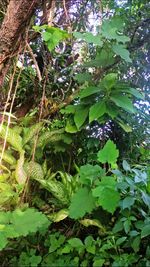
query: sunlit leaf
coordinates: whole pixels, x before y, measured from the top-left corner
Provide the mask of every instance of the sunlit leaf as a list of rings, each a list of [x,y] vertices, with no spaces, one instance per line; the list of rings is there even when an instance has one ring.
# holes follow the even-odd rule
[[[116,147],[116,146],[113,141],[109,140],[108,140],[104,147],[103,148],[103,149],[98,152],[98,159],[101,163],[105,163],[107,162],[111,164],[116,163],[117,159],[119,155],[119,152],[117,148]]]

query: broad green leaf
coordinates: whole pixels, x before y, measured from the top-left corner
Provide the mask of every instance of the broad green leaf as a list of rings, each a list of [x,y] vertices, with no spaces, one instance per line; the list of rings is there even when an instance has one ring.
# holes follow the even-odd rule
[[[102,177],[101,181],[97,187],[92,190],[92,192],[95,198],[96,197],[101,197],[101,195],[103,191],[105,188],[109,188],[114,190],[116,186],[117,182],[115,181],[114,177],[110,176],[105,176],[107,177]]]
[[[116,121],[124,131],[128,133],[131,132],[132,132],[132,130],[131,126],[130,126],[126,124],[122,121],[119,119],[117,120]]]
[[[74,248],[84,247],[84,245],[80,239],[78,238],[72,238],[68,240],[68,243]]]
[[[69,214],[70,218],[74,219],[78,219],[83,217],[86,213],[90,213],[95,207],[95,200],[92,195],[90,191],[85,187],[86,188],[80,188],[73,196],[71,200],[71,203],[69,209]]]
[[[74,114],[76,109],[76,106],[74,105],[68,105],[68,106],[64,108],[66,109],[62,109],[59,111],[63,114]]]
[[[105,38],[109,40],[116,39],[117,42],[125,43],[131,40],[130,39],[130,38],[122,34],[118,33],[118,31],[121,32],[123,31],[124,25],[123,21],[120,16],[115,16],[113,17],[111,18],[113,19],[105,20],[103,21],[102,28],[102,34]]]
[[[119,246],[123,243],[124,243],[124,241],[128,238],[126,237],[120,237],[122,238],[118,238],[116,241],[116,245]]]
[[[109,18],[111,19],[106,21],[111,24],[111,27],[115,28],[119,31],[122,31],[124,28],[124,22],[122,18],[122,17],[119,16],[119,15],[115,15],[111,18]]]
[[[70,134],[64,133],[66,134],[62,134],[62,141],[66,144],[71,144],[72,142],[72,136]]]
[[[142,238],[146,237],[150,235],[150,221],[149,224],[144,225],[141,232],[141,238]]]
[[[101,167],[97,165],[86,164],[86,165],[80,167],[79,173],[80,177],[80,179],[81,183],[86,184],[91,184],[96,180],[94,179],[100,178],[100,177],[103,173],[103,171]]]
[[[92,86],[88,87],[86,89],[82,89],[79,94],[79,96],[81,99],[92,95],[100,92],[101,90],[101,88]]]
[[[131,228],[131,221],[127,219],[126,219],[123,224],[124,228],[124,230],[126,234],[129,233],[129,232]]]
[[[75,124],[73,124],[73,122],[67,120],[67,125],[66,123],[65,131],[69,133],[74,133],[78,132],[78,130]]]
[[[127,89],[129,90],[129,94],[130,93],[135,96],[135,97],[143,100],[144,98],[144,94],[140,92],[136,89],[132,88]]]
[[[17,209],[12,212],[0,212],[0,250],[2,250],[7,244],[9,239],[23,236],[26,236],[32,233],[34,233],[43,228],[47,229],[50,223],[50,222],[45,215],[38,211],[32,208],[27,208],[26,210],[22,211],[21,209]],[[6,220],[2,219],[6,216]]]
[[[109,188],[105,188],[107,189],[103,190],[102,195],[99,199],[98,202],[102,207],[104,209],[111,213],[115,213],[114,212],[118,206],[119,205],[120,197],[119,193]]]
[[[103,148],[103,149],[98,152],[98,161],[102,162],[100,163],[105,163],[107,162],[111,164],[116,163],[117,159],[119,155],[119,152],[117,148],[116,147],[116,146],[113,141],[109,140],[108,140],[104,147]]]
[[[74,78],[76,80],[80,83],[83,84],[81,83],[85,83],[85,81],[91,82],[92,78],[92,75],[89,73],[78,73],[80,74],[76,74]]]
[[[95,255],[96,250],[95,241],[92,236],[87,236],[84,241],[86,249],[86,251],[90,253]]]
[[[131,63],[132,61],[130,57],[130,53],[129,52],[125,47],[125,46],[120,44],[116,44],[112,46],[112,48],[115,54],[118,55],[127,62]]]
[[[130,88],[126,87],[124,89],[124,85],[123,87],[117,88],[116,87],[117,91],[127,93],[128,95],[128,93],[136,97],[137,98],[142,99],[143,101],[144,97],[144,94],[143,93],[138,91],[138,89],[132,88],[128,87]]]
[[[93,120],[99,119],[98,118],[103,116],[106,112],[106,106],[105,102],[101,101],[102,102],[99,102],[95,104],[92,106],[91,107],[89,113],[89,120],[90,124]]]
[[[52,41],[47,42],[47,46],[50,52],[55,48],[56,44],[51,40]]]
[[[150,207],[150,195],[145,192],[142,192],[142,199],[145,204],[149,207]]]
[[[104,21],[102,25],[102,34],[105,38],[110,40],[113,39],[117,39],[118,37],[117,31],[117,27],[112,27],[111,22],[110,20],[106,20],[108,21]]]
[[[3,232],[2,233],[0,228],[0,251],[4,249],[6,246],[8,242],[7,238]]]
[[[107,109],[106,113],[113,119],[117,116],[119,112],[118,107],[115,107],[117,106],[113,104],[112,106],[112,103],[107,103],[106,106],[106,111]]]
[[[132,207],[135,201],[135,198],[130,196],[127,196],[127,197],[123,199],[122,204],[122,208],[124,209],[129,208],[127,209],[131,209],[131,205]]]
[[[48,246],[49,244],[49,253],[51,253],[55,251],[63,245],[65,240],[65,236],[64,235],[60,235],[56,233],[57,234],[51,234],[48,238],[47,242],[46,242]]]
[[[98,204],[105,210],[106,210],[111,213],[115,213],[114,212],[119,204],[120,196],[118,192],[113,189],[114,188],[108,187],[98,186],[98,187],[92,190],[93,194],[93,196],[97,196],[98,198]]]
[[[83,67],[106,67],[114,63],[115,59],[114,58],[114,53],[109,47],[105,47],[101,49],[101,52],[96,55],[96,58],[90,61],[83,64]]]
[[[104,233],[106,232],[106,230],[102,224],[100,223],[101,222],[95,219],[82,219],[84,220],[80,220],[80,222],[83,226],[87,227],[91,226],[95,226],[99,228],[100,228],[101,232]]]
[[[46,216],[52,221],[55,222],[59,222],[63,220],[68,217],[68,213],[69,214],[67,209],[61,209],[61,210],[52,214]]]
[[[99,46],[102,46],[103,42],[102,41],[101,36],[99,33],[98,35],[94,35],[90,32],[82,33],[78,32],[74,32],[73,35],[78,39],[80,39],[86,41],[88,43],[92,43]]]
[[[122,165],[124,170],[127,171],[131,171],[131,167],[130,166],[126,160],[123,160],[123,161]]]
[[[114,88],[115,83],[116,85],[118,74],[116,73],[110,73],[108,74],[103,78],[102,83],[107,90],[110,90],[113,86]]]
[[[116,190],[116,186],[117,182],[115,181],[114,177],[108,176],[104,177],[103,177],[101,181],[97,187],[92,190],[92,192],[93,196],[98,198],[98,204],[102,206],[102,208],[108,211],[109,212],[113,213],[116,209],[119,203],[120,197],[119,193]],[[111,202],[110,200],[111,198]]]
[[[43,32],[42,35],[43,40],[47,42],[48,41],[52,39],[52,34],[48,32]]]
[[[76,125],[78,129],[83,125],[85,121],[88,116],[89,108],[86,106],[82,105],[78,105],[76,108],[75,115],[74,114],[74,119],[75,125]]]
[[[105,260],[105,259],[100,258],[96,259],[98,258],[94,259],[93,266],[94,267],[98,267],[96,266],[100,267],[104,266]]]
[[[131,246],[133,249],[136,254],[139,250],[140,248],[141,239],[140,235],[139,235],[135,237],[131,244]]]
[[[46,215],[43,214],[34,209],[30,208],[29,208],[24,211],[19,210],[21,209],[16,209],[12,214],[10,221],[10,222],[12,225],[17,234],[21,236],[25,236],[29,234],[30,233],[36,232],[38,230],[42,227],[45,226],[47,227],[50,223],[47,218]]]
[[[131,100],[126,96],[125,95],[121,95],[117,94],[119,95],[115,94],[117,95],[112,95],[110,98],[116,105],[122,108],[128,112],[133,113],[135,113],[135,110]]]

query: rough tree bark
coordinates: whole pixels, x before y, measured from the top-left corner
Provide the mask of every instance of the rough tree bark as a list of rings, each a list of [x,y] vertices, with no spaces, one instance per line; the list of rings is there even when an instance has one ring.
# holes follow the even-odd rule
[[[11,61],[12,58],[14,54],[18,49],[22,43],[23,45],[26,28],[28,25],[35,9],[35,8],[40,1],[41,0],[10,0],[9,4],[7,8],[7,11],[0,29],[0,88],[3,84],[4,80],[6,74],[7,74]]]

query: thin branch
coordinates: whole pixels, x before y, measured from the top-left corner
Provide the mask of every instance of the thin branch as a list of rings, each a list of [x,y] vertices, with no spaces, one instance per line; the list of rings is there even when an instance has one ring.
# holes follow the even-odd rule
[[[42,79],[42,78],[40,70],[37,62],[32,50],[29,44],[27,43],[29,42],[26,42],[27,48],[31,56],[35,66],[38,78],[41,83]]]

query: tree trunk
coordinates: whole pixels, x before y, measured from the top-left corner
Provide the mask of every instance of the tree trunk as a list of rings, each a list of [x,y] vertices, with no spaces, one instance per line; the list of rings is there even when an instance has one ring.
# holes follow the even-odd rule
[[[32,16],[36,6],[40,1],[41,0],[10,0],[5,17],[4,18],[2,25],[0,29],[0,88],[3,84],[4,80],[6,74],[7,74],[11,61],[11,59],[19,48],[20,45],[22,45],[25,39],[25,34],[26,28],[28,25]]]

